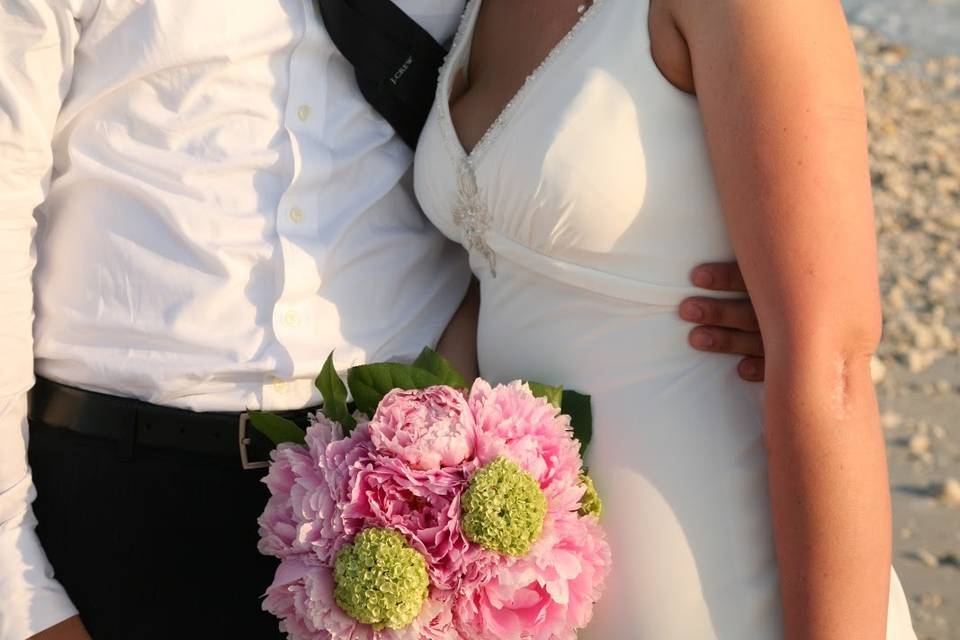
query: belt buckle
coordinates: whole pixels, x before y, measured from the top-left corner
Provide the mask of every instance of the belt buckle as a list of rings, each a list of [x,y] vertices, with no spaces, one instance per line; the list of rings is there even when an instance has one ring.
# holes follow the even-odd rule
[[[238,428],[238,440],[241,462],[243,470],[263,469],[269,467],[269,461],[251,461],[249,458],[247,448],[251,443],[251,439],[247,435],[247,426],[249,422],[249,416],[247,412],[242,412],[239,417]]]

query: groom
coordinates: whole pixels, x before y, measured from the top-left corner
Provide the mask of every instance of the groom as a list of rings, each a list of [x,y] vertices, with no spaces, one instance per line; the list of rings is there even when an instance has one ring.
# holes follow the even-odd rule
[[[477,366],[469,349],[456,349],[472,336],[476,302],[464,256],[426,223],[411,197],[407,178],[411,152],[359,93],[352,67],[337,50],[309,0],[240,3],[224,0],[6,0],[0,7],[0,346],[5,360],[0,375],[0,639],[278,638],[275,620],[259,611],[258,596],[272,579],[273,562],[257,555],[255,520],[265,502],[261,464],[269,446],[245,431],[247,407],[288,413],[296,421],[320,401],[312,381],[330,350],[341,367],[367,360],[412,358],[423,345],[438,343],[467,372]],[[739,370],[744,379],[762,380],[762,348],[750,302],[695,298],[681,305],[680,316],[699,325],[689,336],[694,348],[745,355]],[[439,41],[449,39],[462,9],[449,0],[396,0]],[[695,286],[720,291],[744,291],[736,265],[708,265],[691,275]]]

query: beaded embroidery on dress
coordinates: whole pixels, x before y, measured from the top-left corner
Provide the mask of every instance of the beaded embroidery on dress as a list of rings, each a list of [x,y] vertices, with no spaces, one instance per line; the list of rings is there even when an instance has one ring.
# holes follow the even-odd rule
[[[479,253],[488,263],[492,276],[496,278],[496,262],[495,255],[486,240],[486,235],[490,222],[490,216],[481,198],[473,168],[468,159],[462,159],[458,166],[458,201],[453,212],[453,221],[463,229],[463,244],[467,249]]]

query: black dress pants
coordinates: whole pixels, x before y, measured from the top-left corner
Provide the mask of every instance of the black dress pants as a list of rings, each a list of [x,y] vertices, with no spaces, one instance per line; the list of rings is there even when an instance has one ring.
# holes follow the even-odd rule
[[[242,471],[239,461],[160,449],[134,448],[133,455],[119,450],[117,443],[31,423],[29,457],[38,494],[34,507],[38,522],[38,534],[57,577],[74,602],[94,640],[212,640],[216,639],[271,640],[282,638],[276,618],[261,610],[261,596],[271,581],[277,561],[257,553],[257,519],[269,494],[260,480],[264,471]]]

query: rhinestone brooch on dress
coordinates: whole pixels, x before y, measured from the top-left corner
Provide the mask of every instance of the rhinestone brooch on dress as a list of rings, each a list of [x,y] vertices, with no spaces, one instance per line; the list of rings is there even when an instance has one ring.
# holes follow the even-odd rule
[[[468,159],[462,159],[458,166],[458,201],[453,213],[453,221],[462,229],[463,235],[462,243],[468,250],[473,251],[484,257],[488,263],[493,277],[496,277],[496,255],[487,243],[486,236],[490,223],[489,214],[481,199],[474,170]]]

